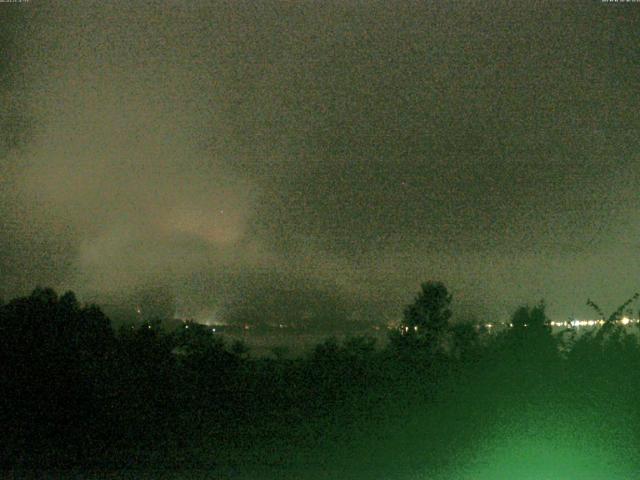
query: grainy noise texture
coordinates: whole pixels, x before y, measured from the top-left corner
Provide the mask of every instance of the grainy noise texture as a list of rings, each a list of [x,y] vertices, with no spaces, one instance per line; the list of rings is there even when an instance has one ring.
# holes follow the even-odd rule
[[[238,316],[249,300],[263,321],[297,313],[321,324],[328,319],[388,321],[398,316],[422,280],[439,279],[451,287],[456,315],[503,316],[520,303],[546,298],[551,317],[587,314],[586,298],[595,296],[604,307],[616,306],[638,288],[640,177],[637,5],[593,2],[108,2],[32,2],[0,4],[2,18],[0,80],[0,294],[4,299],[30,291],[37,284],[75,290],[83,300],[128,304],[144,300],[201,320]]]

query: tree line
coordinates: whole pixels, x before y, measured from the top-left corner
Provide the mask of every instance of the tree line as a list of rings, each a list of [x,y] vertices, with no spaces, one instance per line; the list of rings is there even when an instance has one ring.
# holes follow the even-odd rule
[[[376,471],[401,465],[408,468],[447,463],[457,452],[478,445],[506,415],[516,416],[523,405],[566,414],[569,421],[573,418],[567,406],[598,413],[615,428],[622,428],[616,421],[640,427],[640,413],[635,400],[640,397],[640,348],[635,334],[617,323],[635,296],[608,317],[590,300],[605,322],[603,327],[578,335],[571,328],[554,335],[543,303],[517,308],[511,318],[512,328],[491,336],[478,325],[450,322],[452,297],[443,283],[427,281],[404,311],[402,324],[390,333],[387,345],[378,345],[371,337],[329,338],[307,354],[294,358],[275,348],[272,356],[254,357],[242,342],[229,342],[198,323],[168,333],[157,321],[115,331],[106,315],[95,305],[81,305],[71,291],[59,296],[50,288],[36,288],[31,294],[0,305],[0,419],[0,459],[4,467],[29,466],[106,468],[133,465],[220,465],[247,463],[276,465],[315,462],[377,464]]]

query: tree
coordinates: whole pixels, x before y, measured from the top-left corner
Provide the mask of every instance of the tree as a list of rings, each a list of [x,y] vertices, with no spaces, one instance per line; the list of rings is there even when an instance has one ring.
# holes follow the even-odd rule
[[[606,318],[606,316],[601,308],[594,302],[590,299],[587,300],[587,305],[593,308],[600,317],[601,320],[604,321],[605,326],[610,327],[620,320],[625,313],[630,316],[633,314],[632,309],[628,307],[640,297],[640,293],[636,293],[622,304]]]
[[[448,322],[452,314],[450,307],[452,296],[442,282],[428,281],[421,284],[421,290],[415,298],[413,303],[407,306],[404,310],[403,318],[399,332],[395,332],[390,338],[392,345],[406,347],[412,346],[425,347],[432,351],[439,347],[448,329]]]
[[[461,360],[466,360],[472,358],[479,353],[482,339],[476,323],[470,322],[464,322],[460,323],[457,323],[451,326],[450,331],[451,344],[450,353],[455,357]]]
[[[421,284],[421,291],[416,297],[413,303],[405,308],[403,326],[410,332],[418,332],[419,335],[436,335],[440,334],[446,330],[448,326],[448,321],[453,313],[449,308],[452,298],[444,284],[440,282],[434,282],[431,281]]]
[[[58,299],[57,293],[52,288],[46,287],[47,288],[40,287],[36,287],[32,292],[29,298],[32,302],[37,302],[43,305],[50,305],[56,303]]]
[[[640,293],[636,293],[623,303],[607,317],[599,305],[594,302],[590,299],[587,300],[587,305],[594,309],[603,323],[595,335],[594,340],[603,346],[607,343],[613,344],[623,338],[629,336],[623,326],[627,323],[619,324],[625,315],[629,317],[633,316],[633,310],[629,306],[640,297]]]
[[[62,314],[69,314],[77,312],[79,310],[80,306],[75,294],[71,291],[67,291],[59,298],[58,303],[60,309]]]
[[[529,336],[540,334],[551,334],[551,329],[550,324],[545,312],[546,306],[542,299],[537,305],[531,308],[527,305],[518,307],[512,316],[511,323],[514,332],[528,332]]]
[[[511,318],[511,328],[499,337],[499,344],[506,349],[512,361],[524,362],[530,366],[557,361],[559,353],[558,339],[553,336],[550,321],[546,314],[545,302],[541,300],[535,307],[524,305],[517,308]]]

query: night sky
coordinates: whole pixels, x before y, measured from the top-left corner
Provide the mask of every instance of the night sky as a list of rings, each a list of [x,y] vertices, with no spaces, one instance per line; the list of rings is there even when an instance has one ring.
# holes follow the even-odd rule
[[[0,124],[0,296],[6,300],[41,285],[74,290],[82,300],[112,304],[155,303],[202,320],[303,318],[330,327],[347,319],[385,322],[398,317],[425,280],[441,280],[452,290],[457,318],[503,319],[520,304],[546,299],[551,317],[594,316],[585,301],[591,297],[609,312],[640,289],[640,36],[640,4],[598,2],[408,2],[392,1],[198,2],[43,2],[1,3]]]

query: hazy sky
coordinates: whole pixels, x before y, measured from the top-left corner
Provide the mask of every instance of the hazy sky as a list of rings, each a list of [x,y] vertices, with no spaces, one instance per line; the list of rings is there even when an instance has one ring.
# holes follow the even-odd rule
[[[29,291],[37,284],[75,290],[81,298],[110,302],[162,301],[201,319],[300,317],[319,323],[346,318],[384,320],[397,317],[425,279],[443,280],[455,295],[455,310],[465,316],[506,315],[521,303],[546,299],[553,317],[591,313],[585,302],[589,296],[610,310],[640,289],[640,43],[640,4],[581,2],[511,2],[289,1],[43,2],[1,3],[0,295],[6,299]]]

